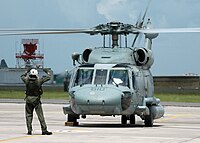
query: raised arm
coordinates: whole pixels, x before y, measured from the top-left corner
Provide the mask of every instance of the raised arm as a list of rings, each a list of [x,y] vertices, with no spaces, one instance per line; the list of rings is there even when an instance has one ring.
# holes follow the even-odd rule
[[[21,75],[21,80],[26,84],[28,81],[28,77],[27,76],[31,69],[26,70],[28,71],[24,71],[26,72]]]
[[[45,81],[46,82],[51,79],[52,73],[51,75],[51,70],[49,69],[43,69],[43,70],[47,75],[42,77],[41,79],[41,83],[42,85]]]

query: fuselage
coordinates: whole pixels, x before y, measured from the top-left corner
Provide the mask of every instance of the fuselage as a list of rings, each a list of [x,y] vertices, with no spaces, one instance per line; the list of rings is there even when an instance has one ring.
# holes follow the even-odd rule
[[[71,79],[69,92],[70,96],[70,101],[72,111],[77,114],[88,115],[122,115],[120,114],[130,115],[136,113],[138,106],[142,106],[143,104],[144,97],[153,97],[153,84],[149,84],[154,81],[152,81],[149,71],[140,70],[138,67],[125,64],[87,64],[78,67],[75,69]]]
[[[68,122],[75,122],[79,115],[100,115],[104,116],[117,115],[122,115],[122,122],[126,121],[129,117],[133,123],[132,115],[137,115],[147,122],[152,123],[153,119],[161,118],[164,114],[164,108],[160,104],[160,100],[154,97],[154,89],[153,78],[151,73],[150,68],[153,63],[153,58],[151,50],[143,48],[138,48],[134,49],[130,48],[95,48],[93,49],[87,49],[82,53],[83,63],[72,70],[71,78],[69,86],[70,104],[63,107],[64,114],[68,114]],[[73,59],[76,59],[76,53]]]

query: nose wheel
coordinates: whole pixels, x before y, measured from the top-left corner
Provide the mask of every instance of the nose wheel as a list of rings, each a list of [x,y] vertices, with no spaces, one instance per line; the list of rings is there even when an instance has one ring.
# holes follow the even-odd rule
[[[135,115],[133,114],[131,115],[122,115],[121,118],[121,124],[127,124],[128,119],[130,122],[129,123],[133,125],[135,124]]]
[[[71,114],[68,114],[67,121],[66,123],[65,121],[65,126],[78,126],[78,121],[77,120],[79,119],[79,115],[73,114],[75,115]]]

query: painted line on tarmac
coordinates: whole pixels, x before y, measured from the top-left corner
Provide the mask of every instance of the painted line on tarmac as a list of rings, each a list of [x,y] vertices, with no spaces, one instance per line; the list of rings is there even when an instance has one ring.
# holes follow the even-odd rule
[[[26,135],[28,136],[23,136],[17,137],[6,139],[0,140],[0,142],[6,142],[18,140],[28,138],[34,137],[30,135]]]
[[[89,133],[94,131],[78,128],[74,129],[69,130],[71,129],[58,130],[54,130],[51,132],[56,133]]]
[[[188,117],[193,115],[189,114],[178,114],[176,115],[172,115],[168,117],[164,117],[155,121],[159,122],[167,121],[171,120],[181,117]]]

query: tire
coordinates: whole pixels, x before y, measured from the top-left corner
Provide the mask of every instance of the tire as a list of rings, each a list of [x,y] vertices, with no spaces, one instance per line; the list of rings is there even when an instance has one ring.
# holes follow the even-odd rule
[[[153,116],[150,106],[149,109],[150,114],[145,116],[144,123],[145,121],[145,127],[153,127]]]
[[[131,115],[130,116],[130,124],[136,125],[135,124],[135,115],[133,114]]]
[[[121,118],[121,124],[127,124],[127,116],[126,115],[122,115]]]
[[[73,123],[77,122],[77,119],[79,119],[79,115],[68,114],[68,118],[67,122],[75,122]]]

